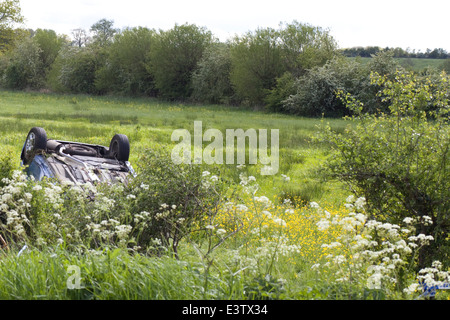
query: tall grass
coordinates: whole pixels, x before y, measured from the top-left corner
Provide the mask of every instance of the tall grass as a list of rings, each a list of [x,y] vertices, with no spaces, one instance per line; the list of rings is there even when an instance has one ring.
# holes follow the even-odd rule
[[[414,283],[416,274],[403,267],[414,259],[412,239],[407,247],[404,234],[397,234],[401,227],[382,225],[366,220],[381,229],[360,228],[362,221],[368,219],[359,208],[359,202],[344,205],[346,192],[339,183],[324,180],[319,168],[321,163],[329,154],[329,145],[316,143],[311,138],[318,129],[320,119],[307,119],[235,109],[231,107],[184,105],[159,102],[155,100],[13,92],[0,91],[0,157],[6,173],[14,169],[11,163],[18,164],[21,149],[29,129],[35,126],[45,127],[48,137],[107,145],[114,133],[127,134],[131,141],[131,162],[137,165],[143,153],[150,149],[171,149],[170,137],[173,130],[181,128],[193,130],[193,120],[202,120],[205,128],[227,129],[231,128],[280,129],[280,172],[274,176],[260,176],[256,166],[217,165],[205,167],[204,180],[226,185],[227,191],[221,203],[188,229],[174,259],[169,246],[155,255],[148,255],[148,248],[136,248],[137,238],[121,238],[119,243],[114,243],[115,226],[101,223],[117,219],[126,224],[131,213],[134,218],[143,215],[142,208],[132,213],[133,201],[163,199],[172,199],[167,195],[147,192],[145,186],[111,194],[102,189],[97,190],[100,201],[93,204],[84,200],[71,200],[70,188],[52,195],[56,204],[64,204],[64,208],[38,201],[49,196],[52,187],[44,184],[38,189],[30,182],[13,185],[1,190],[3,195],[10,193],[2,203],[17,210],[9,217],[17,226],[30,222],[26,214],[37,213],[36,225],[28,224],[28,228],[36,227],[37,240],[23,235],[23,229],[12,229],[12,223],[8,225],[11,239],[19,240],[0,249],[0,299],[99,299],[153,299],[188,300],[207,299],[403,299],[419,296],[412,288],[406,294],[403,290],[410,283]],[[91,225],[110,236],[104,243],[89,247],[98,235]],[[135,224],[154,222],[162,212],[156,209]],[[329,119],[333,129],[342,132],[346,124],[343,120]],[[74,280],[71,266],[79,270],[79,286],[71,287],[69,282]],[[118,208],[102,207],[102,201],[108,203],[115,198]],[[182,223],[174,210],[173,223]],[[20,197],[21,192],[31,202],[31,207]],[[93,237],[89,239],[76,238],[82,233]],[[94,219],[100,211],[99,221],[88,220]],[[40,241],[43,236],[47,242],[43,245]],[[394,243],[396,252],[389,251]],[[29,246],[19,253],[25,243]]]
[[[239,109],[232,107],[210,105],[206,106],[164,102],[142,98],[95,97],[83,95],[64,95],[23,92],[0,91],[0,144],[14,148],[14,159],[18,165],[20,152],[29,129],[35,126],[43,127],[50,138],[71,141],[78,141],[109,146],[110,140],[115,133],[127,134],[131,143],[131,163],[135,162],[145,150],[157,146],[169,147],[175,143],[171,141],[171,135],[174,129],[186,129],[193,133],[194,120],[202,121],[204,130],[211,128],[217,129],[223,132],[227,129],[280,129],[280,173],[291,177],[295,190],[307,190],[306,186],[318,185],[314,196],[305,194],[305,198],[315,200],[329,197],[333,198],[334,194],[325,192],[328,187],[334,187],[335,182],[328,182],[326,187],[321,186],[316,168],[328,153],[328,146],[312,142],[311,137],[317,132],[320,119],[311,119]],[[261,180],[261,187],[269,194],[282,194],[284,185],[278,176]],[[341,132],[346,125],[345,121],[338,119],[329,119],[333,128]],[[223,165],[219,169],[232,175],[235,170]],[[257,167],[248,166],[249,173],[256,174]],[[337,194],[334,200],[342,197]]]

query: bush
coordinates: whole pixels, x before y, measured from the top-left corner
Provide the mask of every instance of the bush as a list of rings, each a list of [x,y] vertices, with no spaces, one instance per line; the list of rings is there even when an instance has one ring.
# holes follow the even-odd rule
[[[344,134],[335,134],[328,127],[323,137],[327,142],[332,142],[335,153],[329,160],[327,166],[333,176],[348,184],[354,192],[367,198],[369,212],[389,223],[399,223],[406,217],[430,220],[431,224],[422,227],[418,232],[424,234],[432,234],[435,238],[432,246],[421,251],[419,257],[419,266],[423,266],[435,259],[449,261],[450,248],[448,244],[448,238],[450,222],[450,184],[449,165],[450,147],[448,119],[449,115],[448,97],[449,93],[448,77],[443,73],[439,82],[432,83],[429,78],[421,79],[412,74],[397,72],[392,80],[387,76],[373,74],[372,83],[381,87],[380,98],[389,105],[389,114],[371,115],[362,113],[365,106],[347,94],[342,97],[345,103],[356,115],[350,119],[352,123]],[[435,110],[430,112],[429,103],[435,104]]]
[[[78,93],[85,93],[90,94],[98,92],[95,86],[96,71],[98,67],[97,58],[94,51],[87,47],[80,48],[74,47],[66,47],[61,50],[53,65],[49,75],[49,83],[53,90],[65,92]]]
[[[4,178],[9,179],[12,175],[14,170],[18,168],[14,161],[15,160],[13,156],[14,152],[13,148],[6,147],[2,147],[1,149],[0,147],[0,187],[2,187],[6,184],[3,181]]]
[[[17,45],[11,53],[11,58],[4,72],[4,85],[9,88],[16,89],[23,89],[30,88],[34,89],[39,88],[44,84],[44,67],[40,57],[42,51],[37,42],[30,38],[25,38],[19,43]]]
[[[281,77],[277,78],[276,82],[276,86],[272,89],[267,91],[267,95],[265,99],[266,109],[275,112],[284,112],[283,107],[283,102],[289,98],[296,93],[295,86],[296,80],[293,75],[293,74],[289,72],[285,72]]]
[[[189,98],[192,93],[192,86],[191,77],[206,48],[212,43],[212,34],[204,28],[200,28],[194,25],[185,24],[183,25],[175,25],[175,27],[167,31],[162,31],[154,37],[153,49],[149,53],[149,61],[146,65],[148,70],[153,77],[155,85],[160,95],[164,98],[172,100]]]
[[[136,213],[151,213],[152,217],[141,236],[143,242],[155,243],[155,247],[166,248],[172,248],[176,255],[178,246],[183,238],[195,230],[202,229],[210,218],[214,216],[217,206],[221,199],[221,188],[216,176],[209,176],[209,172],[203,172],[200,166],[182,165],[174,164],[169,153],[163,151],[157,152],[148,149],[138,163],[140,170],[139,174],[130,187],[132,191],[145,189],[147,191],[139,193],[132,207],[132,211]]]
[[[340,57],[328,61],[324,66],[312,68],[306,74],[295,81],[294,87],[296,92],[285,100],[282,105],[284,110],[290,113],[305,116],[318,116],[322,115],[331,116],[341,116],[349,113],[349,111],[335,94],[339,90],[343,90],[355,94],[360,93],[361,87],[366,80],[367,73],[360,63]]]
[[[230,78],[238,96],[243,100],[252,105],[261,105],[265,102],[269,102],[269,109],[277,108],[279,102],[276,97],[281,94],[285,97],[286,72],[291,74],[294,78],[303,75],[307,70],[317,66],[321,66],[336,55],[336,43],[328,32],[319,28],[294,21],[288,24],[281,24],[279,29],[268,28],[264,29],[259,29],[254,32],[249,32],[241,37],[236,37],[232,43],[231,50],[231,56],[232,66]]]
[[[104,92],[110,92],[128,95],[154,95],[154,86],[152,78],[145,66],[147,62],[149,53],[151,51],[154,31],[146,28],[133,28],[127,29],[115,35],[114,40],[106,49],[106,62],[103,67],[97,71],[95,85],[98,90]]]
[[[231,67],[230,80],[239,98],[251,105],[262,105],[267,91],[273,88],[276,83],[276,78],[280,77],[286,70],[282,58],[282,48],[278,46],[279,38],[279,32],[271,28],[259,29],[253,33],[249,32],[240,38],[236,37],[231,47]]]

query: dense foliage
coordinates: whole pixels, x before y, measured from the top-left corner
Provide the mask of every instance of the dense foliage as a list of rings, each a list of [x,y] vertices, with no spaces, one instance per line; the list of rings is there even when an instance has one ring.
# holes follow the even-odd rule
[[[5,185],[0,188],[0,230],[1,240],[0,297],[10,299],[251,299],[408,299],[421,297],[420,281],[426,280],[428,285],[438,285],[448,280],[449,275],[442,263],[434,261],[432,266],[416,271],[417,253],[433,241],[433,236],[421,232],[430,222],[416,217],[407,217],[397,224],[384,222],[366,212],[366,199],[349,196],[341,207],[322,207],[314,201],[305,206],[269,198],[259,193],[257,179],[241,172],[238,184],[231,183],[199,167],[183,169],[173,165],[164,152],[152,152],[152,159],[143,160],[142,165],[155,164],[160,166],[139,168],[141,176],[130,184],[83,186],[54,184],[50,181],[37,182],[28,179],[18,170],[2,180]],[[67,272],[74,266],[80,268],[78,288],[67,287],[71,278]],[[30,273],[39,275],[35,277],[23,276]],[[173,252],[178,259],[169,259]]]
[[[229,104],[264,108],[269,111],[294,114],[304,116],[342,116],[349,112],[336,96],[336,90],[344,90],[358,96],[366,105],[367,111],[374,112],[382,105],[376,97],[378,87],[370,84],[369,73],[376,72],[383,74],[392,73],[402,67],[396,58],[400,56],[399,49],[371,50],[370,62],[364,63],[356,59],[345,57],[351,53],[338,49],[336,42],[327,30],[299,22],[281,23],[279,28],[261,28],[230,39],[225,43],[219,42],[208,29],[191,24],[176,25],[170,30],[158,30],[140,27],[116,29],[112,20],[101,19],[88,30],[74,29],[70,40],[68,36],[58,35],[52,30],[30,30],[14,29],[14,40],[2,41],[6,48],[0,58],[0,86],[12,89],[52,90],[56,92],[158,97],[166,100],[193,101],[202,103]],[[442,59],[441,69],[446,70],[446,63]],[[20,15],[12,21],[21,22]]]
[[[389,105],[389,114],[383,113],[372,115],[363,112],[364,104],[348,94],[342,94],[341,98],[355,115],[351,119],[354,125],[348,127],[345,134],[335,134],[329,130],[325,131],[324,140],[333,143],[333,148],[338,152],[329,161],[328,167],[332,175],[349,184],[352,190],[366,198],[369,206],[374,215],[390,223],[397,223],[407,217],[414,217],[420,220],[430,219],[430,224],[421,228],[422,233],[432,234],[435,240],[430,248],[421,251],[419,264],[423,266],[438,257],[442,261],[450,261],[448,241],[450,221],[450,192],[449,158],[450,154],[449,107],[449,79],[444,73],[437,80],[428,77],[420,78],[412,74],[398,71],[393,79],[377,74],[372,75],[371,82],[384,88],[377,94]]]

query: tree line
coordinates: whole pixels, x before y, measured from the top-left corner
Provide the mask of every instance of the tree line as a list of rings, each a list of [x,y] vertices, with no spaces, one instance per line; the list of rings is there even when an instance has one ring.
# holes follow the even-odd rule
[[[357,95],[365,104],[370,111],[383,110],[383,102],[376,96],[377,88],[370,81],[370,74],[376,72],[382,75],[391,74],[402,68],[395,59],[396,50],[380,50],[372,54],[370,62],[366,64],[347,58],[328,31],[318,27],[297,22],[281,23],[278,28],[259,28],[224,42],[219,41],[207,28],[191,24],[176,25],[168,30],[158,30],[145,27],[115,28],[113,20],[101,19],[88,30],[74,29],[71,37],[56,34],[53,30],[40,29],[34,30],[13,29],[0,21],[0,28],[10,31],[7,39],[0,39],[0,87],[8,89],[49,90],[53,92],[105,95],[146,96],[169,100],[256,107],[271,111],[288,113],[305,116],[340,116],[350,112],[336,96],[335,91],[342,90]],[[14,11],[9,21],[21,22],[20,11]],[[15,4],[17,0],[10,0],[5,2]]]
[[[407,48],[406,50],[398,47],[392,48],[388,47],[382,48],[378,46],[368,46],[366,47],[356,47],[341,49],[342,54],[347,57],[369,57],[382,51],[392,51],[395,58],[408,58],[431,59],[450,59],[450,54],[446,50],[442,48],[438,48],[432,49],[427,48],[425,52],[417,51],[415,49],[411,49]]]

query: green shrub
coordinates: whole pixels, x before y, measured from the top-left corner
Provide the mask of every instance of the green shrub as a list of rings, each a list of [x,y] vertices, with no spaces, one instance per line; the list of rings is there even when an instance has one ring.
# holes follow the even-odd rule
[[[272,89],[267,91],[268,93],[265,99],[266,107],[269,110],[275,112],[283,112],[283,102],[291,96],[295,94],[295,79],[292,73],[286,71],[281,77],[277,78],[276,82],[276,86]]]
[[[53,90],[65,92],[78,93],[86,93],[90,94],[98,92],[95,86],[95,80],[98,63],[94,50],[87,47],[86,48],[66,47],[61,50],[50,71],[48,80]]]
[[[149,72],[153,77],[156,89],[163,98],[174,100],[181,100],[190,97],[192,93],[192,86],[191,77],[206,48],[212,43],[212,35],[210,31],[193,25],[184,24],[182,25],[176,25],[171,29],[167,31],[160,31],[154,38],[153,47],[149,54],[149,61],[146,65]]]
[[[154,86],[152,78],[145,66],[148,61],[148,55],[152,48],[152,44],[154,31],[146,28],[133,28],[126,29],[115,35],[114,40],[105,50],[106,56],[104,65],[97,71],[95,83],[96,87],[100,92],[115,93],[129,95],[140,95],[145,94],[150,95],[154,94]]]
[[[329,129],[325,130],[324,139],[333,143],[333,148],[336,152],[329,160],[327,166],[333,176],[348,184],[353,191],[366,198],[370,212],[384,221],[392,223],[400,223],[406,216],[429,220],[431,224],[420,227],[418,233],[434,235],[434,241],[431,246],[421,251],[419,257],[419,266],[430,264],[432,260],[450,261],[449,254],[448,238],[450,222],[450,164],[448,160],[450,155],[450,130],[448,125],[449,109],[448,102],[449,86],[448,77],[443,73],[439,82],[431,82],[430,78],[420,79],[413,74],[397,72],[394,79],[376,74],[372,75],[372,83],[381,87],[380,96],[389,106],[389,114],[371,115],[362,113],[364,105],[348,95],[344,95],[343,99],[348,107],[357,115],[350,119],[352,124],[344,134],[335,134]],[[430,111],[429,104],[434,104],[435,108]]]
[[[13,156],[14,152],[14,149],[10,147],[1,147],[0,150],[0,187],[2,187],[6,184],[2,181],[5,178],[9,179],[12,175],[13,171],[18,167]]]
[[[164,151],[157,152],[153,150],[146,150],[139,162],[139,174],[130,186],[131,190],[147,190],[136,195],[136,199],[132,207],[133,212],[142,214],[151,213],[151,219],[146,227],[142,230],[141,241],[145,243],[154,243],[156,248],[171,248],[176,255],[180,240],[195,230],[202,229],[217,210],[217,206],[221,199],[221,188],[216,176],[210,176],[208,171],[202,171],[202,166],[174,164],[168,152]]]
[[[360,63],[340,57],[328,61],[324,66],[312,68],[307,73],[296,80],[293,86],[295,93],[286,98],[282,104],[284,111],[294,114],[305,116],[341,116],[349,113],[349,111],[335,94],[339,89],[354,94],[360,94],[362,85],[366,82],[367,72]]]
[[[4,85],[9,88],[16,89],[23,89],[30,88],[34,89],[39,88],[43,85],[44,79],[44,66],[40,56],[42,52],[37,42],[31,38],[25,38],[19,42],[11,53],[11,58],[9,64],[8,64],[4,73]]]

